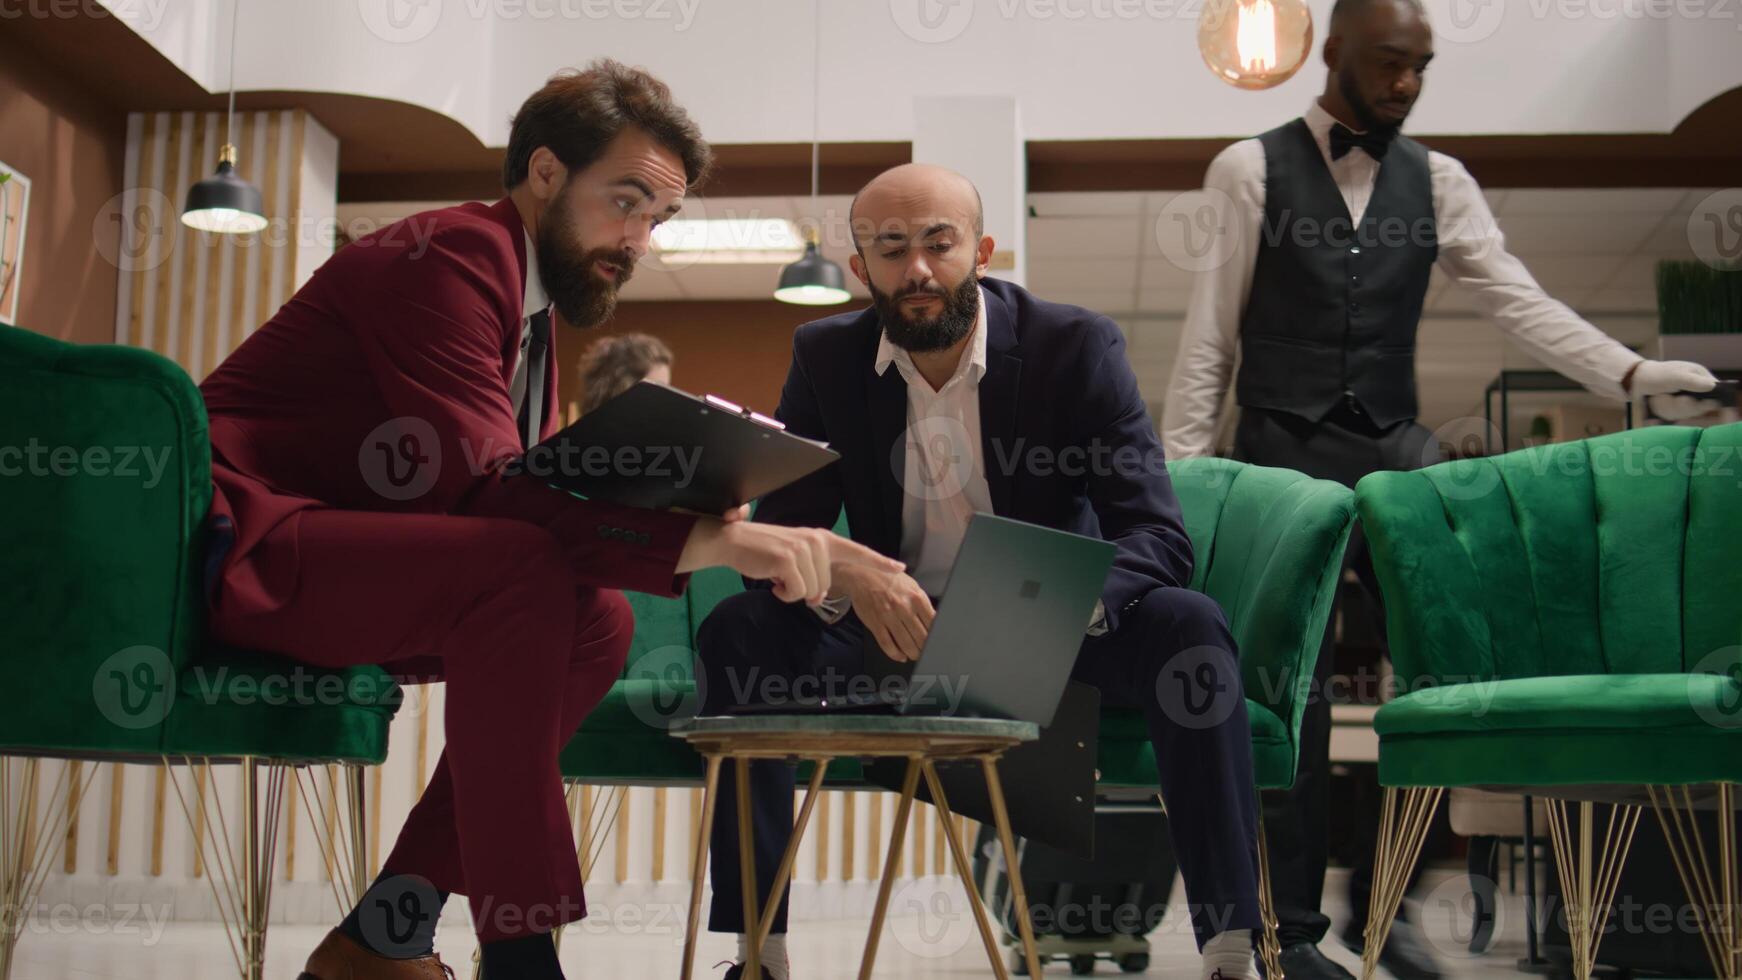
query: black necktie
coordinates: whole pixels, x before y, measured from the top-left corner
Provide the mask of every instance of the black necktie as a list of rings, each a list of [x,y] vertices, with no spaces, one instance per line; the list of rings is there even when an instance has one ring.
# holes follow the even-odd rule
[[[1394,130],[1382,134],[1372,132],[1356,133],[1339,123],[1334,125],[1330,132],[1330,140],[1331,154],[1333,161],[1341,159],[1354,148],[1358,147],[1364,150],[1376,161],[1382,160],[1389,149]]]
[[[537,444],[542,426],[550,329],[550,318],[548,310],[540,310],[531,316],[528,324],[529,342],[526,363],[526,389],[519,421],[525,449]]]

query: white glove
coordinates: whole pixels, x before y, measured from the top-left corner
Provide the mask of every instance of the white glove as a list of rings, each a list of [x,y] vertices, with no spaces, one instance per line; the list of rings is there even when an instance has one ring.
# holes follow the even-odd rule
[[[1711,402],[1678,394],[1682,392],[1703,392],[1713,390],[1717,380],[1706,368],[1694,362],[1643,360],[1635,369],[1631,382],[1631,394],[1645,396],[1653,413],[1666,421],[1680,421],[1703,414],[1712,408]]]
[[[1704,367],[1694,362],[1642,360],[1635,369],[1631,381],[1630,394],[1640,396],[1711,391],[1716,385],[1718,380]]]
[[[1646,399],[1652,413],[1658,418],[1671,422],[1680,422],[1713,411],[1716,403],[1710,400],[1686,395],[1653,395]]]

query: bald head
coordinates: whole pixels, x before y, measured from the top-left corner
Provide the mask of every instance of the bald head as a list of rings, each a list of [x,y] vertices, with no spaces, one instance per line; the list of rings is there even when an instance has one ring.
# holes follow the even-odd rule
[[[918,356],[959,350],[974,325],[979,307],[979,278],[987,269],[995,243],[985,235],[981,198],[970,180],[950,169],[928,164],[904,164],[881,173],[862,188],[854,200],[849,218],[856,250],[849,263],[855,276],[868,287],[886,336],[896,345]]]
[[[977,239],[984,234],[983,202],[977,189],[966,176],[947,168],[925,163],[908,163],[891,168],[874,177],[854,197],[848,217],[856,247],[861,253],[887,230],[905,218],[919,217],[959,223],[958,230]],[[922,237],[934,221],[928,220],[924,225],[904,232],[910,237]]]
[[[1362,16],[1377,7],[1404,7],[1419,17],[1426,17],[1425,11],[1420,0],[1336,0],[1331,15],[1328,36],[1335,36],[1343,33]]]
[[[1420,0],[1336,0],[1324,49],[1324,59],[1329,71],[1322,103],[1333,115],[1357,129],[1393,133],[1402,126],[1421,91],[1426,70],[1434,55],[1432,30]]]

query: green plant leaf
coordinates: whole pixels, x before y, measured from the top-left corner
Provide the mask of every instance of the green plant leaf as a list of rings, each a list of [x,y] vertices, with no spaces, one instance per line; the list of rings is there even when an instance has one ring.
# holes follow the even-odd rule
[[[12,178],[12,174],[4,172],[0,172],[0,184],[3,184],[7,182]]]

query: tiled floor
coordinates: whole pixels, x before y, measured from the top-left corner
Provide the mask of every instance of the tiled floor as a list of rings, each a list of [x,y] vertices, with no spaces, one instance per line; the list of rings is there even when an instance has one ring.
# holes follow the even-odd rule
[[[40,922],[31,924],[20,945],[13,980],[225,980],[236,976],[224,934],[214,925],[170,922],[154,940],[147,929],[96,928]],[[967,978],[992,976],[971,919],[957,913],[940,892],[923,885],[898,896],[892,908],[909,913],[892,919],[880,945],[877,976],[912,978]],[[570,979],[677,977],[681,955],[681,923],[648,922],[602,927],[585,923],[566,937],[561,956]],[[1514,907],[1507,907],[1497,946],[1487,956],[1471,958],[1454,938],[1453,901],[1441,900],[1455,888],[1443,875],[1427,883],[1421,918],[1452,980],[1509,980],[1523,976],[1512,967],[1523,950],[1522,928]],[[855,977],[866,930],[862,920],[802,923],[790,940],[795,976],[807,980]],[[1195,980],[1199,964],[1191,935],[1171,914],[1151,937],[1152,957],[1146,976]],[[319,941],[325,929],[311,926],[278,926],[270,932],[267,978],[296,980],[306,953]],[[442,954],[464,980],[468,977],[472,943],[464,929],[445,926],[439,940]],[[733,953],[732,939],[710,934],[700,948],[697,977],[717,978],[724,970],[713,966]],[[1341,879],[1334,876],[1327,890],[1326,909],[1339,924],[1344,919]],[[1359,961],[1332,938],[1323,947],[1332,958],[1358,972]],[[1068,966],[1057,962],[1045,971],[1050,976],[1070,976]],[[1102,963],[1096,974],[1107,977],[1120,976],[1111,964]]]

